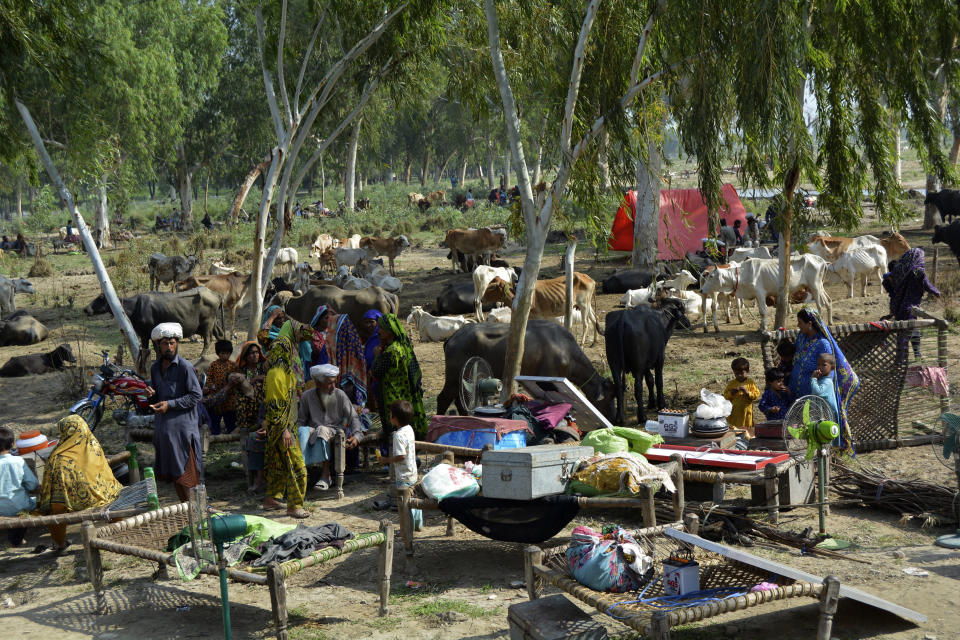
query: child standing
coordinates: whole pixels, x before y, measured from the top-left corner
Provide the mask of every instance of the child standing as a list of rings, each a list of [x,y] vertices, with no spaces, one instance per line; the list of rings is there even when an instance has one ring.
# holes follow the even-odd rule
[[[10,454],[16,439],[12,431],[4,426],[0,426],[0,516],[14,517],[21,511],[30,511],[36,508],[36,498],[28,495],[28,491],[36,489],[38,485],[38,479],[28,466],[23,458]],[[26,528],[7,529],[7,539],[13,547],[23,544]]]
[[[392,436],[392,448],[390,457],[382,457],[379,450],[375,451],[379,463],[394,465],[394,472],[397,489],[401,489],[415,485],[418,480],[418,475],[415,451],[415,436],[412,428],[413,410],[411,403],[406,400],[397,400],[390,407],[390,421],[394,429]],[[415,531],[421,531],[423,524],[422,510],[417,509],[411,509],[411,516]]]
[[[731,402],[733,407],[727,423],[731,426],[746,429],[749,435],[753,437],[753,403],[762,396],[758,387],[749,377],[749,362],[744,358],[740,357],[732,360],[731,367],[735,377],[726,387],[723,394],[725,398]]]
[[[783,339],[777,344],[776,351],[779,358],[779,363],[777,367],[784,375],[784,384],[789,386],[793,365],[793,359],[795,355],[796,348],[794,343],[788,339]]]
[[[759,410],[765,414],[767,420],[783,420],[792,402],[792,397],[786,386],[784,372],[777,368],[770,368],[765,374],[766,388],[758,404]]]
[[[218,359],[210,364],[207,373],[207,383],[204,391],[205,403],[210,419],[210,433],[216,435],[220,433],[220,425],[222,420],[225,433],[230,433],[236,428],[236,394],[232,384],[229,380],[230,374],[239,371],[237,364],[231,359],[233,344],[228,340],[219,340],[214,344]]]
[[[834,416],[834,420],[838,420],[839,413],[836,395],[835,376],[834,372],[835,366],[835,358],[832,354],[826,353],[821,353],[818,358],[818,368],[813,372],[811,380],[811,394],[821,397],[829,404],[833,411]]]

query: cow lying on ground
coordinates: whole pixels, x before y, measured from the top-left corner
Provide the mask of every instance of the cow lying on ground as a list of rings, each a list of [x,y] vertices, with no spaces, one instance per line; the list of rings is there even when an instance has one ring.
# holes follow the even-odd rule
[[[176,282],[183,280],[190,276],[197,265],[198,259],[194,256],[167,256],[161,253],[155,253],[150,256],[148,263],[150,278],[150,291],[158,291],[161,284],[170,282],[173,289]]]
[[[11,279],[0,275],[0,315],[16,312],[15,299],[15,293],[27,293],[31,294],[35,293],[32,283],[28,280],[21,278]]]
[[[445,340],[451,336],[463,326],[469,322],[464,316],[434,316],[423,310],[422,306],[413,306],[406,322],[414,324],[417,328],[421,342],[436,342]]]
[[[603,280],[601,289],[603,294],[620,293],[625,293],[630,290],[635,289],[640,289],[648,286],[654,281],[657,274],[650,270],[629,270],[615,273]]]
[[[410,243],[406,236],[402,234],[394,238],[363,237],[360,241],[360,248],[368,251],[371,257],[387,256],[389,262],[389,275],[396,276],[395,265],[395,260],[405,248],[409,247]]]
[[[211,261],[211,265],[209,271],[209,275],[221,275],[230,274],[235,272],[238,270],[236,268],[228,266],[222,261]]]
[[[34,344],[45,340],[49,334],[48,329],[25,311],[21,310],[12,314],[0,322],[0,346],[24,346]]]
[[[530,311],[530,317],[543,317],[552,318],[565,313],[566,290],[564,277],[536,281]],[[596,283],[591,277],[574,271],[573,296],[573,306],[580,309],[584,322],[580,343],[585,344],[588,332],[592,335],[591,345],[595,344],[599,332],[599,323],[594,307]],[[512,308],[513,301],[515,294],[509,282],[497,277],[489,285],[484,295],[484,301],[499,302]]]
[[[355,270],[359,276],[365,279],[371,283],[384,289],[392,293],[399,293],[403,286],[401,281],[397,278],[393,276],[377,261],[369,261],[362,259],[357,262]]]
[[[349,291],[360,290],[372,286],[372,283],[364,278],[351,275],[349,267],[344,264],[337,269],[337,274],[334,278],[335,285],[342,289]]]
[[[520,374],[565,377],[580,388],[587,399],[607,418],[612,418],[614,386],[610,380],[602,377],[579,346],[571,333],[552,320],[530,319],[526,328],[524,352],[520,368]],[[460,329],[444,343],[445,383],[437,399],[437,414],[443,414],[453,402],[459,413],[465,415],[474,407],[464,407],[460,399],[461,369],[469,357],[480,356],[492,365],[494,377],[503,378],[508,338],[511,328],[509,324],[491,323],[470,323]]]
[[[648,408],[655,410],[666,408],[663,391],[663,369],[666,345],[678,323],[689,329],[690,323],[685,319],[682,301],[668,298],[660,301],[661,308],[657,309],[646,306],[639,306],[632,309],[611,311],[606,317],[605,340],[606,355],[613,378],[616,403],[615,424],[624,424],[624,395],[627,373],[633,374],[638,424],[644,425],[646,417],[643,401],[643,384],[645,380],[648,391]]]
[[[235,317],[238,308],[249,301],[251,279],[252,275],[244,275],[235,273],[221,275],[205,276],[193,276],[183,281],[177,283],[177,291],[184,291],[202,286],[220,295],[224,309],[229,309],[231,318],[230,331],[232,335],[235,328]]]
[[[75,363],[76,359],[69,344],[62,344],[50,352],[42,354],[33,354],[13,357],[6,362],[0,370],[0,377],[19,377],[29,375],[36,375],[46,373],[51,371],[64,369],[66,363]]]
[[[960,190],[944,189],[938,192],[932,192],[927,195],[924,200],[925,205],[932,204],[936,207],[943,221],[949,224],[955,216],[960,217]]]
[[[773,257],[767,247],[755,247],[751,248],[745,247],[737,247],[728,257],[728,261],[731,262],[741,263],[750,258],[769,259]]]
[[[328,305],[339,313],[346,313],[361,333],[364,331],[363,315],[370,309],[375,309],[383,313],[398,313],[398,297],[374,285],[357,291],[346,291],[334,286],[311,287],[311,289],[299,296],[291,296],[282,304],[288,316],[302,323],[310,323],[319,305]]]
[[[149,348],[151,330],[157,325],[164,322],[175,322],[181,324],[184,336],[199,335],[203,338],[202,356],[206,352],[211,340],[223,337],[222,325],[217,321],[222,313],[222,304],[220,295],[204,287],[200,287],[173,294],[161,293],[148,293],[120,299],[123,310],[130,320],[143,348]],[[87,315],[108,313],[110,309],[103,294],[99,294],[84,310]]]

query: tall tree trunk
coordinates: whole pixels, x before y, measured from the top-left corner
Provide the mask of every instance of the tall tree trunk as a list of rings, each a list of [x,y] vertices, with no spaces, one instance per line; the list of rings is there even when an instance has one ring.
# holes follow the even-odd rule
[[[319,160],[321,177],[321,198],[320,196],[321,205],[324,206],[325,198],[325,172],[323,158],[322,154]]]
[[[601,136],[598,154],[598,166],[601,176],[601,188],[603,193],[609,193],[611,188],[611,183],[610,170],[608,158],[608,150],[610,138],[609,133],[605,130]],[[657,183],[660,183],[658,178]]]
[[[356,167],[357,151],[362,121],[362,118],[357,118],[352,130],[348,143],[345,162],[345,174],[344,186],[345,190],[344,199],[345,206],[347,210],[353,210],[355,205],[355,191]]]
[[[443,183],[447,168],[451,159],[456,155],[456,151],[451,151],[443,160],[443,161],[438,172],[438,181]]]
[[[495,153],[492,141],[488,140],[487,174],[488,188],[492,190],[496,186],[495,182],[496,178],[495,159]]]
[[[208,214],[208,198],[210,179],[210,172],[208,169],[205,181],[204,192],[204,211],[206,217]]]
[[[896,128],[896,138],[895,151],[896,157],[895,174],[898,185],[902,188],[902,137],[899,122]]]
[[[148,180],[147,184],[150,196],[150,200],[153,200],[155,197],[156,189],[156,185],[157,185],[156,181]]]
[[[421,174],[421,179],[420,181],[421,187],[426,187],[427,183],[427,179],[429,174],[429,165],[431,157],[431,150],[429,146],[425,146],[422,165]]]
[[[467,164],[468,162],[466,158],[464,158],[461,164],[459,175],[459,184],[464,185],[466,181]]]
[[[932,204],[925,204],[924,215],[923,229],[931,229],[940,221],[939,212],[936,206]],[[937,177],[935,174],[927,173],[925,186],[927,194],[939,191],[941,186]]]
[[[503,182],[502,188],[505,190],[509,190],[512,183],[512,178],[511,151],[508,145],[504,155],[504,170],[502,178]]]
[[[572,316],[574,304],[574,264],[576,252],[577,240],[574,235],[568,235],[568,239],[565,256],[565,295],[564,318],[564,326],[568,331],[572,330]],[[581,314],[585,327],[587,320],[585,310],[581,310]]]
[[[264,247],[272,193],[275,187],[282,158],[287,149],[283,147],[274,149],[268,170],[263,175],[264,185],[256,222],[251,275],[251,314],[247,339],[255,340],[261,324],[260,314],[262,310],[263,297],[265,288],[264,278]]]
[[[790,254],[792,250],[792,223],[794,194],[800,178],[800,169],[795,155],[793,165],[785,175],[782,195],[783,201],[781,212],[777,215],[776,220],[779,225],[779,237],[778,254],[780,274],[780,279],[775,318],[773,329],[786,326],[789,309],[790,287]],[[758,300],[758,305],[766,302]]]
[[[22,194],[23,180],[19,175],[15,179],[16,186],[15,187],[16,191],[15,196],[15,208],[17,220],[22,223],[23,219]]]
[[[536,144],[535,155],[535,162],[533,170],[532,181],[534,185],[539,184],[541,180],[541,171],[543,152],[543,142],[541,138]]]
[[[412,157],[408,150],[406,157],[404,167],[404,179],[405,185],[409,185],[410,183],[412,168]]]
[[[648,144],[648,161],[643,163],[642,157],[637,164],[637,202],[633,233],[632,265],[634,269],[651,268],[656,264],[658,249],[658,237],[660,214],[660,181],[663,156],[655,142],[651,141]]]
[[[955,132],[953,135],[952,146],[949,155],[949,162],[954,165],[956,165],[960,156],[960,133]]]
[[[192,172],[187,160],[185,148],[183,144],[179,144],[176,149],[177,155],[177,165],[176,169],[178,186],[181,208],[181,227],[187,228],[192,224],[193,202]]]
[[[271,163],[271,158],[268,157],[254,167],[247,175],[239,188],[232,204],[229,217],[232,224],[236,225],[238,221],[240,212],[245,200],[256,181]]]
[[[110,238],[109,221],[109,214],[106,183],[108,177],[104,174],[98,179],[96,187],[96,196],[94,202],[94,239],[98,249],[102,249],[108,243]]]
[[[480,180],[482,181],[484,178],[484,173],[482,165],[478,162],[477,165],[477,172]]]

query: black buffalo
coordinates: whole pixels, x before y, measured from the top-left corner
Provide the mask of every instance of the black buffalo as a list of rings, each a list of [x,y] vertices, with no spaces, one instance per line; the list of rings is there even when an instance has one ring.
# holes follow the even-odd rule
[[[633,374],[635,382],[635,396],[638,414],[638,423],[642,425],[645,421],[645,412],[642,397],[644,379],[648,389],[648,405],[650,409],[661,409],[665,407],[663,392],[663,367],[665,355],[665,348],[674,328],[678,323],[689,328],[689,321],[685,318],[683,303],[675,299],[663,299],[659,309],[643,306],[609,312],[606,317],[605,340],[606,353],[615,388],[616,407],[615,424],[624,424],[624,407],[625,373]]]
[[[222,323],[218,323],[218,319],[222,318],[222,305],[220,295],[204,287],[197,288],[172,294],[162,293],[147,293],[120,300],[122,306],[140,340],[142,349],[149,345],[151,331],[160,323],[175,322],[182,326],[184,338],[198,333],[203,339],[202,355],[206,353],[210,340],[224,337]],[[103,293],[90,303],[84,310],[88,316],[110,312]]]
[[[553,321],[531,319],[527,326],[524,351],[520,374],[565,377],[580,388],[588,400],[606,417],[612,417],[614,384],[608,379],[601,377],[569,331]],[[469,357],[482,356],[492,367],[494,376],[502,378],[510,329],[510,325],[497,323],[472,323],[461,328],[444,343],[445,382],[437,400],[437,414],[443,414],[453,401],[460,414],[466,414],[468,408],[463,406],[459,396],[461,368]]]
[[[472,279],[447,285],[437,298],[436,314],[440,315],[475,314],[474,297],[474,287]],[[482,311],[486,312],[495,307],[495,303],[484,303]]]
[[[952,222],[953,217],[960,217],[960,190],[944,189],[938,192],[932,192],[928,194],[924,200],[924,205],[933,204],[937,208],[944,222]]]
[[[654,280],[657,275],[653,270],[635,270],[621,271],[613,274],[602,281],[601,290],[602,294],[624,293],[632,289],[639,289],[649,286]]]
[[[287,315],[302,323],[310,323],[319,306],[326,305],[332,308],[335,312],[347,314],[360,332],[364,332],[363,316],[369,309],[375,309],[384,314],[398,312],[399,299],[396,295],[376,286],[372,286],[358,290],[344,290],[332,285],[312,286],[303,294],[282,300],[282,305]],[[271,304],[276,304],[278,300],[271,300]]]
[[[932,239],[932,243],[946,243],[960,264],[960,220],[957,220],[948,225],[935,225]]]
[[[76,359],[69,344],[62,344],[52,351],[44,354],[33,354],[14,357],[7,361],[0,370],[0,377],[17,377],[41,374],[56,370],[61,370],[65,367],[65,363],[75,363]]]

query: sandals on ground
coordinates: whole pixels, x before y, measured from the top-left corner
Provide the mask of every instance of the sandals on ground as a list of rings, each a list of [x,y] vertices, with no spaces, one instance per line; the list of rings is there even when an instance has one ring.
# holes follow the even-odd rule
[[[311,513],[303,509],[298,509],[295,511],[288,511],[286,516],[298,519],[305,519],[311,516]]]

